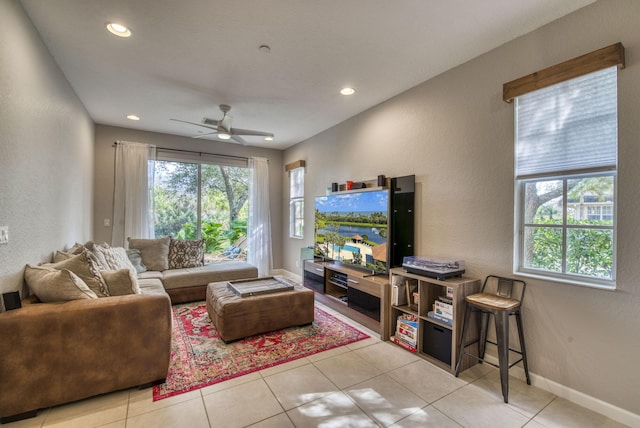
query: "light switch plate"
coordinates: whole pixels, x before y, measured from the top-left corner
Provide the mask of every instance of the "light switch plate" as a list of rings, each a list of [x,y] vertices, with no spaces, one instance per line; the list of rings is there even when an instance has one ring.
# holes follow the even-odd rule
[[[8,232],[8,226],[0,226],[0,245],[3,245],[8,244],[9,237]]]

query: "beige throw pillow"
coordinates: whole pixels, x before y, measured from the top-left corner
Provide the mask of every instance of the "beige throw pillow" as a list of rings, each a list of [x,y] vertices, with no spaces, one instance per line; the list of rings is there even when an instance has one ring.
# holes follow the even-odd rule
[[[109,295],[103,279],[99,272],[99,268],[96,263],[92,258],[88,250],[83,250],[83,252],[66,260],[56,263],[44,265],[58,269],[66,269],[72,272],[82,279],[91,290],[99,297],[105,297]]]
[[[170,241],[170,237],[164,237],[166,238],[150,239],[138,239],[128,238],[129,248],[140,250],[142,261],[148,270],[157,271],[163,271],[169,269],[168,258]]]
[[[203,266],[204,264],[204,240],[185,240],[175,239],[171,238],[168,260],[169,262],[169,269],[189,268]]]
[[[111,271],[102,271],[101,274],[106,283],[110,296],[117,296],[133,294],[140,294],[141,292],[136,276],[129,268],[122,269]]]
[[[38,298],[43,303],[84,299],[96,299],[97,295],[92,291],[82,279],[72,272],[66,269],[59,270],[51,267],[26,265],[24,274],[25,280],[30,289]]]
[[[128,258],[126,250],[122,247],[102,247],[96,245],[94,248],[94,253],[98,258],[100,260],[104,260],[104,270],[109,270],[113,271],[123,269],[129,269],[136,274],[136,269]]]

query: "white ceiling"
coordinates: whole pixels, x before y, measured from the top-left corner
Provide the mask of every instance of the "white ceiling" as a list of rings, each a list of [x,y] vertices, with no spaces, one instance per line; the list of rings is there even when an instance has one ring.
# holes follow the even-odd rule
[[[594,0],[252,0],[22,0],[23,5],[64,74],[96,123],[187,136],[206,130],[197,126],[174,122],[170,118],[199,122],[205,117],[220,119],[219,103],[231,104],[234,127],[275,133],[275,140],[267,143],[258,137],[245,138],[250,145],[283,149],[304,140],[426,80],[590,3]],[[134,34],[123,40],[108,33],[104,24],[113,21],[128,25]],[[346,98],[337,91],[346,84],[356,87],[356,94]],[[138,123],[126,119],[126,114],[136,114],[142,118]],[[258,49],[263,43],[271,46],[271,52],[265,54]]]

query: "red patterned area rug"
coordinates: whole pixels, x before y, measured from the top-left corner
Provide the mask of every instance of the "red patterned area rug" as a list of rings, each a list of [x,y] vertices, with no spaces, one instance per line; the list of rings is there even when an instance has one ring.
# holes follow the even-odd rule
[[[314,323],[306,326],[288,328],[279,331],[258,335],[227,344],[220,337],[208,316],[205,301],[173,306],[172,352],[168,375],[165,383],[155,386],[153,390],[153,402],[187,392],[290,361],[368,338],[369,336],[316,307]]]

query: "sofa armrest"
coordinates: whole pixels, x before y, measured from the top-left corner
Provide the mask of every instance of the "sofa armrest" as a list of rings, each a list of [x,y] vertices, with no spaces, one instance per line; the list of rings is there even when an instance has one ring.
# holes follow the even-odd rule
[[[0,405],[0,417],[5,417],[113,391],[165,379],[168,370],[171,348],[171,305],[167,294],[119,296],[66,302],[26,304],[20,309],[0,313]]]

